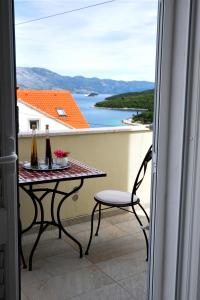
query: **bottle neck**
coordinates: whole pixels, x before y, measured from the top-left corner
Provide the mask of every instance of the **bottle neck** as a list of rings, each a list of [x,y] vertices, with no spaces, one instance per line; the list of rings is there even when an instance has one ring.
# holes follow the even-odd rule
[[[46,127],[46,149],[45,160],[45,164],[48,165],[49,168],[53,167],[52,166],[53,161],[52,160],[51,148],[49,134],[49,129],[47,125]]]
[[[35,137],[36,135],[36,130],[34,129],[32,129],[32,136]]]
[[[50,139],[49,138],[49,129],[46,129],[46,138]]]
[[[31,166],[34,167],[38,167],[37,149],[36,135],[36,131],[34,127],[32,130],[32,141],[31,156]]]

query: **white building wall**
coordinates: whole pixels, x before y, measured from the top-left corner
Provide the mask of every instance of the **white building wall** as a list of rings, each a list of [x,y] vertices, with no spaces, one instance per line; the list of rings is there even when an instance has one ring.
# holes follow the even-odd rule
[[[33,120],[38,120],[39,122],[39,126],[38,131],[45,131],[45,125],[48,124],[49,124],[49,129],[55,131],[65,131],[71,129],[70,127],[66,126],[55,120],[46,116],[38,111],[33,109],[27,105],[26,105],[18,100],[19,116],[19,132],[27,132],[31,131],[30,126],[30,121]]]

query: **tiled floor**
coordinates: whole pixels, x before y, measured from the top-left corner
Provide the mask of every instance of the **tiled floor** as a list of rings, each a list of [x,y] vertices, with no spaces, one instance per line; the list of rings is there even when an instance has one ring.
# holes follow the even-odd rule
[[[33,271],[22,270],[22,300],[65,300],[69,299],[76,300],[146,300],[146,276],[147,264],[145,260],[146,254],[144,238],[141,230],[137,224],[136,220],[132,214],[125,213],[111,217],[105,218],[102,221],[98,238],[94,236],[89,255],[80,259],[77,247],[68,238],[63,236],[60,241],[57,237],[58,234],[56,230],[45,232],[35,254],[33,262]],[[85,251],[88,240],[90,229],[90,222],[75,225],[68,227],[69,231],[77,237],[82,244]],[[30,235],[23,238],[23,247],[26,259],[35,236]]]

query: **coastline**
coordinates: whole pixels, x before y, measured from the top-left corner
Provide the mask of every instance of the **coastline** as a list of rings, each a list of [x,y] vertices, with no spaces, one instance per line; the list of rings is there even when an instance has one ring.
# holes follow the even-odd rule
[[[90,106],[92,108],[102,109],[113,110],[118,110],[125,111],[138,112],[147,111],[147,109],[143,109],[129,108],[118,108],[102,107],[97,107],[94,105]],[[131,126],[139,126],[144,125],[144,126],[146,125],[138,122],[134,122],[133,124],[132,119],[133,118],[127,118],[129,119],[125,119],[121,120],[121,123]]]
[[[96,107],[95,105],[91,105],[93,106],[90,106],[90,108],[97,109],[102,109],[123,111],[138,112],[147,111],[147,109],[143,109],[129,108],[118,108],[102,107]],[[136,122],[132,123],[132,118],[127,118],[129,119],[125,119],[121,120],[121,123],[131,126],[139,126],[144,125],[144,126],[146,125],[138,122]]]
[[[129,111],[142,112],[147,111],[147,109],[143,109],[131,108],[118,108],[104,107],[98,107],[94,105],[93,105],[89,107],[92,107],[90,108],[101,109],[114,110]]]
[[[127,119],[121,120],[122,123],[129,125],[136,125],[130,121],[133,119],[129,118]]]
[[[132,123],[132,118],[127,118],[129,119],[125,119],[121,121],[123,123],[127,125],[136,126],[138,126],[145,125],[145,124],[134,122],[136,123]]]
[[[132,119],[130,118],[126,119],[125,119],[121,121],[123,123],[127,125],[134,126],[144,126],[150,128],[148,129],[152,129],[152,124],[144,124],[137,122],[132,123]]]
[[[85,97],[84,95],[80,95],[74,94],[76,95],[73,95],[80,109],[89,123],[91,128],[102,127],[113,126],[111,127],[120,126],[129,126],[129,123],[130,124],[132,128],[138,128],[138,126],[132,125],[130,121],[127,125],[126,123],[128,121],[124,121],[124,120],[133,118],[132,117],[132,115],[137,115],[137,110],[136,112],[134,108],[112,108],[96,107],[95,105],[97,101],[102,101],[105,99],[105,95],[101,94],[95,97]],[[95,108],[99,108],[100,109],[95,109]]]

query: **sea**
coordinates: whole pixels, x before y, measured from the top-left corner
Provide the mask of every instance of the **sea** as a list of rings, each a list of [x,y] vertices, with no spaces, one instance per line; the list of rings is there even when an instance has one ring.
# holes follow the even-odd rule
[[[102,101],[107,97],[112,96],[109,94],[99,94],[95,96],[89,96],[82,94],[75,94],[74,92],[73,96],[91,128],[102,127],[108,127],[123,126],[127,124],[122,123],[122,120],[131,118],[132,116],[136,114],[136,112],[129,110],[116,110],[100,108],[95,108],[94,106],[96,102]]]

